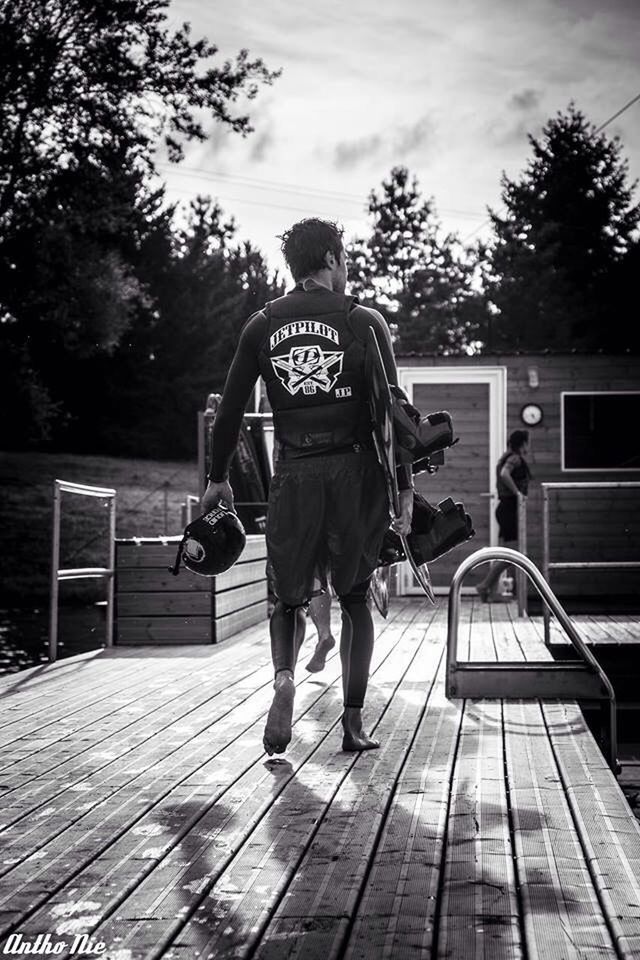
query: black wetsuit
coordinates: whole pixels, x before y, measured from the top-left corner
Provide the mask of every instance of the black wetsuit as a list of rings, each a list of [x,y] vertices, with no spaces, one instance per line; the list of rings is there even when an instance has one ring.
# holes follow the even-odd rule
[[[314,594],[326,588],[328,571],[343,611],[342,655],[345,706],[362,707],[373,645],[373,623],[366,596],[383,537],[389,525],[389,505],[383,473],[373,449],[364,381],[364,352],[370,325],[375,329],[390,383],[397,383],[389,330],[379,315],[349,298],[309,281],[251,317],[241,334],[213,427],[211,480],[226,480],[246,405],[259,375],[264,377],[274,413],[274,426],[279,455],[270,487],[266,539],[278,599],[270,624],[274,670],[293,670],[297,653],[296,633],[304,629],[304,607]]]

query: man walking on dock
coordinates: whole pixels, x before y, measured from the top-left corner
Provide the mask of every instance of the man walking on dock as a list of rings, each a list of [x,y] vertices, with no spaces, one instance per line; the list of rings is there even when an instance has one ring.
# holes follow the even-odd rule
[[[299,638],[304,628],[305,610],[313,596],[326,591],[328,573],[342,608],[343,626],[340,646],[344,701],[342,749],[355,752],[380,746],[363,729],[362,714],[375,635],[367,593],[390,516],[385,480],[374,450],[365,368],[365,352],[369,326],[376,334],[390,384],[398,384],[389,331],[383,317],[345,294],[347,267],[341,231],[334,223],[314,218],[295,223],[282,237],[282,250],[295,282],[294,288],[253,315],[243,329],[229,372],[213,430],[210,481],[202,502],[206,511],[222,500],[232,506],[234,494],[227,479],[245,408],[259,375],[263,377],[273,413],[274,432],[279,454],[270,488],[266,538],[268,556],[273,572],[277,600],[270,621],[271,650],[275,675],[274,696],[265,728],[264,745],[268,754],[283,753],[290,741],[295,688],[294,677]],[[409,533],[413,499],[410,468],[399,468],[401,516],[390,525],[400,534]]]

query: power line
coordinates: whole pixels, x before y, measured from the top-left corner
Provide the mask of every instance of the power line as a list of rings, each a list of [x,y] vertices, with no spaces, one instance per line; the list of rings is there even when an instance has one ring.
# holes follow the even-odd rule
[[[288,212],[306,213],[307,215],[312,212],[308,207],[303,208],[284,204],[277,204],[272,202],[246,199],[235,197],[225,197],[226,202],[245,204],[276,209],[290,211]],[[326,211],[314,211],[319,215],[326,215]],[[176,190],[177,188],[168,187],[169,190]]]
[[[595,131],[596,134],[602,131],[606,126],[623,113],[631,106],[640,99],[640,93],[634,97],[600,126]]]
[[[356,195],[334,191],[318,190],[311,191],[301,186],[270,180],[265,180],[213,171],[195,167],[177,167],[162,162],[157,165],[166,170],[183,175],[192,176],[207,180],[220,181],[228,181],[232,183],[246,185],[261,189],[277,190],[287,193],[295,193],[303,196],[324,197],[333,200],[337,199],[362,204],[362,198]]]
[[[299,185],[288,184],[277,181],[260,179],[209,171],[200,168],[188,167],[175,168],[165,163],[158,163],[159,167],[177,174],[206,180],[228,182],[232,184],[277,192],[296,194],[305,197],[357,204],[361,207],[368,202],[359,195],[321,190],[309,190]],[[459,216],[468,219],[482,218],[482,214],[476,211],[466,211],[453,208],[442,208],[438,207],[436,212]],[[297,209],[291,206],[286,209]]]

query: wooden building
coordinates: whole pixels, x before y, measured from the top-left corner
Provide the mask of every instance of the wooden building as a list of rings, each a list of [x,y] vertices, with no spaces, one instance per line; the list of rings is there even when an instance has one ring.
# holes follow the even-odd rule
[[[460,560],[478,547],[499,542],[494,514],[496,465],[510,433],[517,428],[529,429],[531,444],[529,460],[533,476],[527,507],[528,554],[539,565],[542,560],[542,482],[601,483],[640,481],[640,371],[637,357],[542,353],[485,355],[477,357],[397,356],[400,383],[423,414],[443,408],[451,412],[459,442],[446,453],[446,464],[434,476],[420,475],[417,485],[433,503],[448,495],[463,500],[474,520],[477,537],[431,566],[434,583],[444,589]],[[550,490],[550,558],[552,562],[640,561],[640,488],[604,489]],[[552,587],[561,596],[637,597],[640,604],[640,570],[611,569],[603,570],[557,570],[551,576]],[[412,593],[414,588],[405,570],[399,580],[399,593]]]

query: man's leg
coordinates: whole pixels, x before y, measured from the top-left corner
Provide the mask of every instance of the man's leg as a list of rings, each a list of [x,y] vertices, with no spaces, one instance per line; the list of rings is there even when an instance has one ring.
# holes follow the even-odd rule
[[[373,620],[367,600],[370,577],[367,580],[354,586],[348,594],[339,597],[342,610],[342,626],[340,646],[344,703],[344,712],[342,720],[344,732],[342,750],[355,751],[379,748],[379,742],[367,736],[364,732],[362,724],[362,711],[367,687],[374,640],[374,629]]]
[[[294,672],[298,654],[304,635],[306,621],[305,606],[287,607],[281,600],[277,600],[270,619],[270,632],[272,659],[275,677],[274,682],[274,697],[269,711],[263,739],[264,750],[270,755],[284,752],[291,739],[292,716],[295,692]]]
[[[309,605],[309,614],[317,630],[318,639],[314,653],[306,665],[306,669],[311,673],[319,672],[324,669],[327,655],[335,645],[335,640],[332,635],[330,618],[331,612],[331,593],[328,588],[324,593],[312,599]]]

